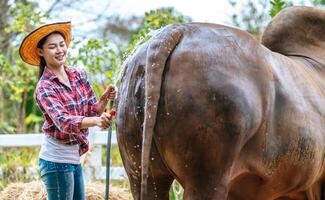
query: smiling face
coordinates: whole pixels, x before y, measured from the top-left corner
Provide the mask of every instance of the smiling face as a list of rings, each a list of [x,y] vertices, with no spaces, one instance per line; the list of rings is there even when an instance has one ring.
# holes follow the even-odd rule
[[[41,48],[38,48],[38,55],[44,57],[44,58],[46,62],[47,66],[55,68],[62,66],[63,66],[66,60],[67,48],[65,41],[62,35],[58,33],[51,33],[46,39],[44,43]]]

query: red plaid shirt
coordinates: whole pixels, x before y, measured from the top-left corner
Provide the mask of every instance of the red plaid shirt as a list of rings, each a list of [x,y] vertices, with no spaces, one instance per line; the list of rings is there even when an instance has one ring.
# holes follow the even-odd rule
[[[89,145],[87,138],[88,134],[88,128],[82,129],[80,128],[82,119],[86,117],[96,116],[98,114],[96,110],[97,100],[95,95],[88,81],[86,73],[83,70],[64,67],[70,81],[71,88],[60,82],[57,76],[49,69],[46,66],[44,72],[36,87],[36,100],[45,118],[45,122],[43,126],[43,131],[49,136],[57,139],[63,143],[68,145],[79,144],[79,153],[81,155],[88,151]]]

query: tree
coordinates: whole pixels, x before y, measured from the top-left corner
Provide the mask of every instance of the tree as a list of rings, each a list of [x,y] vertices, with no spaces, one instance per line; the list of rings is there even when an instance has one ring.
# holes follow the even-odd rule
[[[35,25],[39,25],[44,17],[38,12],[34,12],[35,4],[25,1],[21,1],[23,2],[10,5],[9,10],[12,22],[5,29],[6,33],[12,36],[10,43],[14,45],[7,49],[8,53],[4,54],[5,53],[0,54],[0,70],[1,68],[0,76],[2,80],[0,84],[1,86],[1,92],[3,95],[2,103],[2,107],[0,107],[0,111],[5,115],[7,120],[1,121],[0,128],[4,128],[7,127],[7,131],[26,132],[26,123],[25,119],[27,115],[32,113],[26,113],[26,111],[32,111],[34,108],[27,109],[27,102],[33,97],[28,95],[33,93],[37,80],[37,68],[34,68],[22,62],[19,56],[17,40],[21,40]],[[30,115],[28,123],[32,123],[39,120],[38,116],[31,117]],[[4,101],[7,97],[10,101]],[[14,119],[18,119],[15,123]]]
[[[325,5],[325,0],[311,0],[312,3],[317,6]]]
[[[237,1],[233,0],[229,0],[230,5],[235,9],[234,13],[232,14],[231,21],[230,23],[237,27],[239,27],[258,37],[261,35],[262,31],[266,25],[266,23],[269,19],[269,16],[265,13],[267,13],[268,0],[257,0],[259,1],[249,0],[245,1],[242,5],[237,3]]]
[[[115,15],[108,17],[104,20],[106,20],[105,24],[102,29],[102,38],[110,38],[111,41],[119,46],[124,47],[126,46],[132,37],[132,35],[136,34],[144,20],[144,16],[135,16],[123,17],[119,15]]]
[[[11,35],[7,32],[5,30],[6,26],[7,27],[9,20],[9,0],[1,0],[0,3],[0,53],[2,53],[6,55],[8,55],[8,51],[10,43],[11,37]]]
[[[91,39],[79,40],[73,41],[71,48],[77,50],[77,55],[70,57],[70,64],[73,66],[83,66],[86,70],[96,95],[99,96],[104,90],[108,85],[108,83],[112,83],[115,82],[115,74],[117,73],[120,56],[119,57],[118,52],[115,47],[107,38],[101,39]]]
[[[287,7],[288,6],[286,2],[282,0],[273,0],[269,2],[271,3],[271,5],[270,16],[273,17],[279,12],[283,9]]]
[[[151,31],[156,30],[170,24],[190,22],[191,18],[184,16],[175,10],[171,7],[167,8],[162,8],[155,10],[149,10],[151,11],[145,13],[145,17],[138,31],[132,38],[128,46],[125,51],[124,56],[125,57],[132,53],[138,46],[146,41],[150,38],[149,33]]]
[[[5,27],[7,26],[9,19],[9,11],[8,13],[9,8],[9,4],[8,0],[2,0],[4,1],[0,1],[0,53],[5,55],[9,55],[8,54],[10,35],[5,31]],[[3,123],[1,123],[4,119],[4,115],[5,116],[3,112],[1,112],[2,109],[1,108],[4,108],[4,94],[2,89],[0,89],[0,129],[4,126]],[[1,75],[0,76],[0,81],[1,83],[3,79]],[[4,64],[0,63],[0,66]],[[0,61],[1,63],[1,59],[0,57]]]
[[[247,0],[241,4],[239,4],[234,0],[227,0],[234,9],[234,14],[232,14],[231,22],[230,23],[237,27],[244,29],[258,38],[259,38],[268,22],[270,21],[270,17],[274,17],[278,12],[287,7],[293,6],[292,1],[288,0],[287,1],[283,0],[260,0],[256,1],[252,0]]]

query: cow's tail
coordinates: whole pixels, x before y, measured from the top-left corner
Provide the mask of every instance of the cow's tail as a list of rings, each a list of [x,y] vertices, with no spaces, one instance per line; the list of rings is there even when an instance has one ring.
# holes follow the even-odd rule
[[[143,131],[142,150],[142,157],[141,164],[142,168],[141,181],[141,200],[145,200],[147,196],[147,183],[149,167],[149,162],[152,142],[157,113],[161,87],[162,83],[163,73],[166,61],[171,53],[175,48],[181,39],[183,34],[183,30],[182,25],[170,25],[159,32],[155,37],[150,40],[147,52],[147,56],[145,72],[145,111]]]

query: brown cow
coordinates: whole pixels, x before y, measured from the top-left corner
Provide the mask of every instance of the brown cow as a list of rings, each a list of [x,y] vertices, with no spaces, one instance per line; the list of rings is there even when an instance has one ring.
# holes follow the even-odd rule
[[[136,53],[127,60],[119,92],[117,114],[118,141],[124,165],[130,181],[133,198],[143,200],[168,199],[168,191],[173,180],[177,179],[184,188],[184,199],[189,200],[286,200],[295,199],[324,200],[325,170],[325,10],[307,7],[294,7],[282,11],[268,26],[262,38],[262,44],[246,32],[225,26],[205,23],[193,23],[169,26],[161,30],[150,40],[138,49]]]

